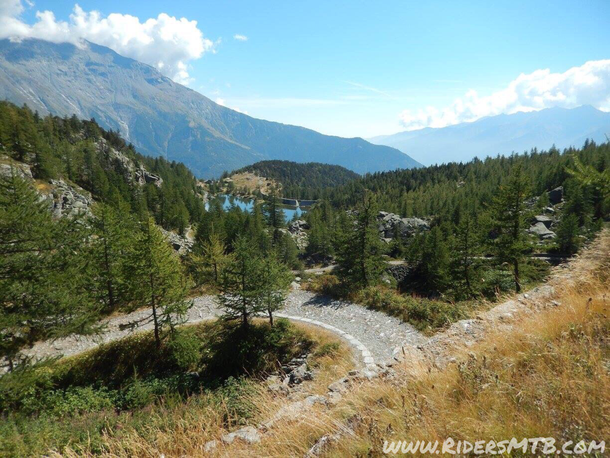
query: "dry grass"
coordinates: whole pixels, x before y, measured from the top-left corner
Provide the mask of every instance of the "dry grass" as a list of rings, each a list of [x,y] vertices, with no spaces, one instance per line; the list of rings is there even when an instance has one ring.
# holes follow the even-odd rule
[[[242,172],[244,173],[235,174],[230,177],[234,184],[236,190],[246,189],[250,195],[256,191],[259,191],[265,195],[270,193],[273,188],[281,189],[281,185],[273,180],[264,177],[260,177],[252,172]]]
[[[212,406],[199,396],[190,397],[185,403],[166,407],[162,405],[150,409],[150,415],[145,428],[131,428],[128,424],[119,431],[108,430],[104,437],[104,456],[128,456],[157,457],[162,454],[166,456],[204,456],[204,445],[211,440],[218,439],[227,432],[226,424],[240,425],[239,419],[227,419],[229,409],[225,406]],[[335,336],[317,327],[299,324],[294,325],[306,330],[308,335],[315,343],[314,352],[326,346],[335,349],[331,353],[314,357],[316,372],[315,380],[303,383],[303,397],[310,394],[324,394],[328,384],[345,374],[352,368],[354,363],[350,349]],[[250,405],[254,414],[248,424],[257,425],[270,418],[283,406],[289,402],[285,396],[272,394],[266,389],[266,385],[261,382],[247,395],[247,399],[241,398],[240,402]],[[51,456],[75,456],[92,455],[94,451],[86,448],[64,450],[61,454],[52,452]],[[221,447],[217,452],[222,455],[225,450]]]
[[[562,306],[547,308],[535,315],[527,315],[509,328],[505,326],[489,333],[483,341],[456,354],[457,362],[440,371],[422,370],[418,378],[411,375],[418,371],[405,371],[393,380],[382,380],[362,385],[351,393],[337,408],[308,415],[296,422],[284,424],[267,435],[257,447],[234,446],[225,456],[303,456],[321,435],[338,431],[351,421],[356,427],[326,449],[324,456],[382,456],[383,440],[444,440],[449,437],[455,440],[499,440],[528,437],[554,437],[559,443],[570,440],[602,440],[610,438],[610,399],[608,298],[610,273],[610,234],[606,231],[591,249],[565,269],[558,269],[552,283],[557,287],[552,299]]]

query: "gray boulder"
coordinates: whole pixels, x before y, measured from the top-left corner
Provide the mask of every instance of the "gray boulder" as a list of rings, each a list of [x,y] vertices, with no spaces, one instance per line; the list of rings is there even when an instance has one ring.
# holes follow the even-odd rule
[[[552,217],[545,215],[535,215],[533,219],[533,223],[535,224],[540,223],[544,224],[547,229],[550,229],[551,225],[554,223],[554,219]]]
[[[539,237],[539,238],[544,240],[547,239],[551,239],[556,237],[556,234],[552,231],[548,229],[546,225],[542,222],[537,222],[529,228],[528,232]]]
[[[563,200],[563,186],[559,186],[548,193],[549,201],[552,205],[556,205],[562,202]]]
[[[391,239],[397,236],[405,237],[409,237],[421,231],[429,230],[429,223],[419,218],[401,218],[396,214],[380,211],[377,217],[378,228],[380,235],[383,239]]]

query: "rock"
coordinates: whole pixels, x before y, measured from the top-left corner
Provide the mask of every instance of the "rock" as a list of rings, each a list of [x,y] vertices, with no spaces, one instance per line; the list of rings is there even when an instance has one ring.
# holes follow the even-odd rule
[[[0,156],[0,160],[6,160],[11,162],[4,162],[0,163],[0,176],[7,177],[11,177],[13,173],[22,178],[26,179],[33,180],[33,177],[30,166],[24,163],[20,163],[9,159],[5,156]]]
[[[549,203],[550,201],[551,205],[557,205],[563,201],[563,186],[560,186],[548,192]]]
[[[349,379],[345,377],[341,379],[332,383],[328,386],[328,391],[332,392],[343,393],[347,392],[350,384]]]
[[[328,406],[328,401],[326,397],[321,395],[312,395],[305,398],[304,403],[309,406],[314,406],[312,405],[319,404],[324,406]]]
[[[300,250],[304,250],[307,246],[308,242],[308,236],[306,230],[310,228],[307,222],[303,220],[297,220],[292,222],[288,226],[287,233],[291,236]]]
[[[403,282],[408,276],[410,272],[410,267],[404,263],[400,265],[389,265],[386,271],[399,283]]]
[[[48,194],[45,194],[45,198],[48,202],[52,213],[55,218],[66,217],[73,217],[79,214],[91,215],[92,214],[90,209],[93,203],[93,199],[89,193],[83,189],[70,185],[63,180],[55,180],[51,179],[49,182],[52,188]]]
[[[328,434],[321,437],[310,449],[305,456],[307,458],[311,458],[321,456],[332,443],[336,443],[340,440],[341,436],[340,434]]]
[[[528,232],[535,235],[544,240],[547,239],[555,238],[556,234],[552,231],[548,229],[546,225],[542,222],[537,222],[528,229]]]
[[[222,437],[222,441],[226,444],[231,444],[237,439],[245,442],[248,444],[252,444],[260,442],[261,438],[259,431],[255,428],[251,426],[246,426],[232,433],[226,434]]]
[[[327,403],[330,405],[334,405],[338,404],[341,400],[342,398],[342,394],[338,392],[329,392],[326,397],[327,399]]]
[[[307,364],[303,362],[303,364],[296,368],[291,371],[289,375],[289,384],[292,385],[300,384],[304,381],[311,380],[313,379],[313,375],[307,368]]]
[[[394,239],[396,236],[407,237],[414,235],[415,233],[429,229],[429,224],[425,221],[419,218],[400,218],[398,215],[381,211],[378,214],[377,218],[379,234],[382,239]]]
[[[173,232],[160,228],[164,235],[170,243],[174,249],[180,254],[185,254],[191,251],[195,241],[191,238],[177,234]],[[187,234],[189,231],[187,228]]]
[[[213,440],[206,442],[203,449],[205,453],[210,453],[214,451],[217,447],[218,445],[218,441],[216,440]]]
[[[544,215],[535,215],[533,219],[534,224],[541,223],[545,225],[547,229],[550,229],[551,225],[554,223],[554,219],[551,217]]]

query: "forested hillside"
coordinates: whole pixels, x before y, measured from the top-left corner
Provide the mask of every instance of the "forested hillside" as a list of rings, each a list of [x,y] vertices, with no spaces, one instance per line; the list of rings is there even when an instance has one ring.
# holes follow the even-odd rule
[[[62,179],[77,185],[90,192],[96,200],[109,203],[117,206],[121,201],[127,203],[132,212],[140,214],[146,209],[153,215],[157,223],[168,229],[176,229],[182,233],[190,223],[199,219],[204,211],[204,204],[195,178],[185,165],[160,158],[150,158],[137,153],[132,145],[125,142],[116,132],[103,130],[94,120],[80,120],[75,116],[63,118],[52,116],[41,117],[26,106],[20,108],[8,102],[0,102],[0,152],[15,160],[30,165],[34,178],[43,180]]]
[[[610,165],[610,146],[607,142],[599,145],[587,140],[583,148],[575,149],[540,151],[534,150],[526,154],[475,160],[465,163],[452,163],[436,166],[371,174],[342,186],[327,191],[329,200],[336,206],[348,207],[358,203],[364,188],[377,195],[379,207],[386,211],[398,213],[402,216],[450,216],[459,211],[481,211],[489,206],[498,187],[507,180],[512,170],[521,167],[530,187],[531,196],[538,196],[559,186],[566,185],[565,194],[570,198],[584,200],[582,211],[594,210],[595,216],[599,218],[608,211],[598,195],[591,194],[592,189],[582,190],[571,177],[569,171],[574,165],[574,158],[600,172],[608,169]]]
[[[338,165],[331,165],[313,162],[307,163],[297,163],[289,161],[272,160],[270,161],[261,161],[236,171],[232,175],[246,172],[250,172],[262,177],[272,180],[281,185],[283,197],[299,199],[318,199],[325,194],[326,189],[342,185],[359,178],[358,174]]]

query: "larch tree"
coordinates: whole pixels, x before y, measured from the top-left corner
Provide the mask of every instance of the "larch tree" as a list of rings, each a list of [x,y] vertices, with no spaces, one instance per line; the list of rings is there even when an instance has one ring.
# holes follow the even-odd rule
[[[87,237],[86,227],[78,217],[53,220],[47,204],[42,200],[30,182],[18,175],[17,169],[13,169],[9,177],[0,177],[0,357],[7,359],[10,369],[22,350],[39,340],[60,337],[75,333],[88,334],[97,331],[96,323],[99,317],[99,306],[90,297],[87,290],[86,277],[81,273],[87,269],[87,259],[78,252]]]
[[[382,260],[383,248],[380,238],[376,220],[378,211],[374,196],[366,191],[361,202],[357,207],[353,218],[348,218],[348,222],[339,229],[337,257],[340,276],[350,284],[367,287],[376,283],[380,280],[386,263]]]
[[[530,194],[530,181],[523,171],[521,165],[516,165],[505,183],[501,185],[495,197],[491,208],[492,226],[492,247],[498,261],[508,263],[512,269],[516,292],[520,292],[522,288],[521,281],[521,268],[530,247],[529,237],[526,231],[528,218],[530,213],[526,205],[526,200]]]
[[[155,339],[157,347],[161,347],[165,329],[169,328],[170,333],[174,331],[176,325],[183,323],[189,310],[192,306],[192,301],[186,300],[188,284],[181,262],[161,231],[151,217],[141,223],[141,228],[131,254],[130,270],[131,274],[131,294],[134,299],[133,306],[149,305],[152,313],[141,321],[153,322]]]

